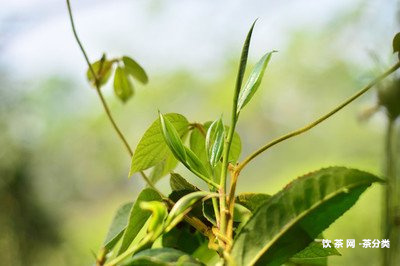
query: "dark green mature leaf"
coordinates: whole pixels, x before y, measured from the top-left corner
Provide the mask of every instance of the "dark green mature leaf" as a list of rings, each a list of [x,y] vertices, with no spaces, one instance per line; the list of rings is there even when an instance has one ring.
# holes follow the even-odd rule
[[[139,232],[145,224],[150,215],[148,211],[143,210],[140,206],[141,202],[152,201],[162,201],[162,199],[158,192],[150,188],[146,188],[139,194],[137,199],[132,208],[129,215],[129,220],[122,238],[122,243],[120,248],[117,254],[120,254],[126,250],[135,238]]]
[[[111,250],[122,236],[126,227],[128,223],[129,214],[134,203],[130,202],[121,206],[117,211],[114,217],[108,232],[105,240],[103,244],[106,250]]]
[[[253,69],[246,83],[240,92],[237,105],[237,111],[238,115],[239,113],[242,109],[250,100],[253,96],[259,87],[261,83],[265,70],[270,60],[271,56],[275,51],[273,51],[264,55],[257,63]]]
[[[160,112],[159,116],[161,128],[164,138],[165,141],[167,145],[176,158],[181,162],[185,164],[187,161],[187,156],[185,147],[177,130],[169,120],[166,116],[165,118]]]
[[[124,63],[127,73],[137,80],[144,84],[147,84],[148,82],[148,77],[145,71],[136,61],[129,57],[125,56],[123,56],[122,59]]]
[[[237,77],[235,88],[235,97],[239,97],[239,93],[241,89],[244,75],[245,73],[248,57],[249,48],[253,30],[256,22],[258,20],[255,20],[252,25],[248,33],[242,49],[238,72]],[[238,100],[239,99],[235,98],[235,103],[238,101]]]
[[[400,52],[400,32],[396,34],[393,40],[393,53]]]
[[[92,67],[97,76],[98,80],[98,84],[101,86],[105,84],[109,79],[111,75],[111,71],[113,63],[110,61],[106,60],[104,54],[102,58],[102,59],[99,60],[90,65],[92,66]],[[95,85],[95,80],[92,73],[90,69],[88,69],[86,73],[87,78],[92,85]]]
[[[189,190],[190,191],[200,191],[197,187],[191,184],[179,174],[177,173],[171,173],[170,176],[171,176],[170,181],[170,186],[173,191]]]
[[[330,256],[334,255],[341,256],[341,254],[333,247],[327,248],[323,248],[322,243],[319,241],[313,241],[310,245],[289,259],[289,261],[295,264],[296,265],[300,265],[304,266],[309,265],[327,265],[327,257]]]
[[[136,172],[147,169],[159,163],[160,163],[168,157],[173,156],[171,152],[165,142],[161,128],[159,119],[157,119],[146,131],[139,143],[132,158],[131,170],[129,176]],[[189,123],[185,117],[179,114],[174,113],[164,114],[164,117],[167,118],[177,131],[182,139],[188,131]]]
[[[205,265],[191,257],[187,254],[181,251],[175,249],[169,248],[159,248],[157,249],[148,249],[140,252],[136,254],[121,266],[144,266],[142,265],[151,266],[194,266]]]
[[[114,78],[114,91],[117,97],[124,102],[125,102],[133,95],[134,89],[133,91],[133,86],[131,82],[127,76],[125,70],[121,67],[117,67]]]
[[[206,242],[206,238],[199,232],[192,229],[190,225],[186,223],[182,222],[175,227],[169,232],[165,234],[163,234],[162,239],[162,246],[165,247],[174,248],[180,250],[189,254],[191,254],[195,251],[205,242]]]
[[[373,175],[362,171],[340,167],[330,167],[309,174],[295,180],[289,184],[281,191],[273,196],[255,211],[253,215],[237,236],[233,246],[233,256],[238,265],[279,265],[307,246],[324,230],[352,206],[363,192],[374,182],[380,182],[380,179]]]
[[[253,212],[254,211],[261,205],[271,198],[271,196],[267,194],[259,193],[241,193],[236,196],[236,203],[240,204],[248,209]]]
[[[224,144],[224,140],[225,136],[224,131],[224,126],[221,118],[212,123],[208,129],[207,131],[205,143],[206,147],[206,151],[210,165],[214,168],[221,158]]]

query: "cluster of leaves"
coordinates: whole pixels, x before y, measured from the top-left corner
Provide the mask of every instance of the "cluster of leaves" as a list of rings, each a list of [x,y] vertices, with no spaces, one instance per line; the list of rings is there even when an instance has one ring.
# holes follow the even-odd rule
[[[125,204],[117,212],[103,246],[101,264],[110,265],[212,265],[216,264],[237,265],[327,265],[327,256],[340,255],[334,248],[324,249],[318,239],[322,238],[323,231],[355,204],[359,197],[371,184],[383,181],[372,174],[358,170],[341,167],[324,168],[305,175],[294,180],[277,193],[273,195],[258,193],[243,193],[235,195],[236,181],[241,169],[239,161],[241,150],[241,141],[239,135],[234,129],[241,111],[249,102],[259,87],[266,68],[274,51],[264,55],[254,67],[246,83],[241,86],[245,71],[249,46],[253,28],[252,26],[244,44],[233,105],[232,125],[224,125],[222,115],[218,120],[201,123],[191,123],[183,115],[175,113],[161,114],[144,133],[132,157],[130,176],[137,172],[149,171],[149,180],[154,185],[163,177],[170,175],[171,193],[166,197],[154,188],[146,188],[139,195],[135,202]],[[208,190],[203,190],[191,184],[180,174],[173,172],[179,162],[208,186]],[[227,169],[231,174],[231,191],[226,196],[223,179]],[[231,223],[222,220],[224,214],[222,202],[228,205],[227,216]],[[395,50],[399,52],[400,48],[396,41]],[[224,222],[228,229],[222,230]],[[111,260],[105,263],[106,258]]]
[[[145,71],[136,61],[126,55],[121,58],[107,59],[105,54],[97,61],[90,65],[92,66],[87,71],[87,77],[89,81],[94,87],[99,88],[107,83],[114,70],[114,80],[113,85],[115,94],[122,102],[126,102],[134,93],[134,87],[131,78],[143,84],[148,84],[148,77]],[[96,76],[93,75],[93,71],[94,72]],[[115,68],[114,65],[118,65]]]

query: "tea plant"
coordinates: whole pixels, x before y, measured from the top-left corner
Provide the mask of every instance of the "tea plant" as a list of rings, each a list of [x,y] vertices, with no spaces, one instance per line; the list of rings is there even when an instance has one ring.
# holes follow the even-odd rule
[[[192,123],[183,115],[175,113],[163,114],[159,112],[158,117],[146,131],[133,152],[114,120],[100,89],[114,72],[114,89],[117,97],[123,101],[129,100],[133,93],[131,78],[147,84],[147,75],[140,65],[128,57],[108,59],[103,55],[101,59],[91,64],[76,33],[69,0],[67,2],[73,32],[88,65],[88,79],[94,87],[114,128],[126,147],[132,159],[130,175],[139,172],[148,185],[138,196],[135,202],[126,203],[118,209],[102,247],[96,258],[97,265],[233,265],[326,265],[328,256],[340,254],[333,248],[324,249],[316,239],[321,238],[324,230],[351,207],[371,184],[383,181],[372,174],[359,170],[336,166],[317,170],[295,179],[274,195],[258,193],[236,193],[236,187],[245,167],[261,154],[277,144],[310,130],[349,104],[400,67],[398,62],[354,95],[327,113],[308,125],[269,142],[240,161],[241,141],[236,129],[241,114],[260,86],[265,71],[274,51],[268,52],[260,59],[252,70],[247,81],[243,83],[254,22],[247,35],[241,54],[238,73],[233,95],[230,122],[226,125],[221,117],[204,123]],[[202,190],[191,184],[173,169],[180,163],[208,186],[208,190]],[[167,196],[156,189],[155,182],[169,174],[172,193]],[[146,176],[145,170],[150,170],[150,175]]]

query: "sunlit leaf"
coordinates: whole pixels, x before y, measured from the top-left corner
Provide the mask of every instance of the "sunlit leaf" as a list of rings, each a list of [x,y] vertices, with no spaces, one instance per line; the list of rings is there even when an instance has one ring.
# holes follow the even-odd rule
[[[185,148],[178,132],[170,121],[160,113],[159,114],[160,123],[165,142],[171,151],[177,159],[181,162],[185,164],[187,161],[186,149]]]
[[[139,81],[144,84],[147,84],[148,82],[148,77],[145,71],[136,61],[129,57],[125,56],[122,58],[125,68],[128,74],[132,76],[135,79]]]
[[[259,60],[253,69],[246,83],[240,92],[237,105],[237,113],[239,113],[242,109],[250,100],[253,96],[259,87],[261,83],[265,70],[270,60],[271,56],[274,51],[266,54]]]
[[[127,225],[130,212],[133,205],[132,201],[123,205],[118,209],[114,217],[110,227],[103,245],[104,246],[106,250],[111,250],[122,236]]]
[[[146,131],[140,141],[136,149],[132,158],[132,162],[129,176],[136,172],[147,169],[161,162],[170,156],[173,156],[171,152],[166,144],[161,128],[159,118],[152,123],[152,124]],[[188,131],[189,123],[185,117],[179,114],[174,113],[164,114],[165,119],[166,117],[174,127],[182,139]]]
[[[166,205],[162,202],[158,201],[144,201],[140,203],[140,207],[144,210],[152,211],[151,212],[152,214],[149,222],[147,231],[154,234],[154,235],[158,235],[163,231],[164,227],[164,221],[167,217],[168,213]]]
[[[181,251],[175,249],[169,248],[159,248],[157,249],[148,249],[140,252],[136,254],[131,258],[121,265],[124,266],[144,266],[142,265],[151,266],[196,266],[205,265],[193,258],[189,255]]]
[[[185,166],[187,166],[189,170],[190,170],[194,173],[199,176],[203,179],[205,178],[209,178],[211,175],[204,164],[203,164],[193,151],[192,152],[189,148],[185,147],[185,152],[187,156],[187,160]]]
[[[258,208],[237,236],[234,243],[232,253],[236,262],[240,265],[251,265],[255,264],[266,265],[280,265],[288,259],[306,247],[324,230],[352,206],[363,192],[374,182],[382,181],[372,174],[342,167],[331,167],[314,172],[299,178],[290,183],[281,191],[273,196]]]
[[[224,126],[221,118],[212,123],[208,129],[207,131],[206,138],[206,150],[209,162],[212,167],[215,167],[221,158],[224,144]]]
[[[124,102],[125,102],[132,96],[134,91],[133,86],[131,82],[127,76],[125,70],[121,67],[117,67],[114,77],[114,91],[117,97]]]
[[[170,154],[162,161],[154,166],[149,176],[149,179],[153,182],[151,183],[156,184],[160,179],[168,174],[177,166],[178,162],[175,157],[171,154]]]
[[[145,224],[147,220],[150,216],[150,212],[143,210],[140,206],[141,202],[152,201],[161,201],[162,199],[158,192],[150,188],[145,188],[147,189],[142,190],[138,196],[129,214],[129,219],[126,228],[122,237],[122,242],[118,254],[120,254],[125,251],[136,237],[139,232]]]

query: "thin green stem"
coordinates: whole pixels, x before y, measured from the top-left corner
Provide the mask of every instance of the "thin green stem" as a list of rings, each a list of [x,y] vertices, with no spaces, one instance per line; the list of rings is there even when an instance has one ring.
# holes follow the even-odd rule
[[[278,138],[268,143],[264,146],[253,153],[241,162],[237,167],[237,171],[239,172],[251,161],[260,154],[279,143],[296,136],[306,132],[319,124],[330,117],[362,95],[370,89],[375,85],[384,79],[395,71],[400,67],[400,61],[376,78],[354,95],[342,103],[326,114],[322,116],[313,122],[299,129]]]
[[[94,84],[98,95],[101,101],[103,107],[107,116],[118,136],[123,143],[131,157],[133,156],[133,152],[128,142],[116,123],[106,102],[104,97],[100,89],[100,86],[98,80],[98,76],[91,65],[90,61],[77,33],[73,17],[71,8],[70,1],[66,0],[70,22],[75,39],[78,44],[80,49],[91,72],[95,80]],[[160,195],[163,195],[154,185],[147,177],[142,170],[140,173],[145,182],[152,188],[156,190]]]

